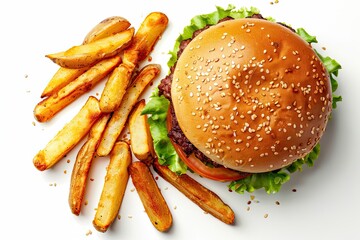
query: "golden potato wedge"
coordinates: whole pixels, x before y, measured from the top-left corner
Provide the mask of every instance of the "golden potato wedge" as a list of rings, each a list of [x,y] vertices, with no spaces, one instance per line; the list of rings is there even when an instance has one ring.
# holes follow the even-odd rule
[[[93,28],[86,36],[82,44],[86,44],[106,37],[116,34],[125,30],[129,28],[131,24],[128,20],[122,17],[118,16],[114,16],[107,18],[102,21]]]
[[[104,87],[100,100],[100,105],[103,112],[113,112],[117,108],[118,108],[122,100],[123,94],[129,84],[131,76],[138,63],[147,57],[153,49],[155,44],[167,26],[168,22],[168,18],[164,13],[154,12],[148,15],[144,20],[137,31],[129,47],[124,52],[123,63],[114,71]]]
[[[85,67],[90,66],[103,59],[117,55],[122,50],[129,45],[132,39],[134,32],[134,28],[129,28],[129,29],[111,36],[104,38],[98,40],[84,45],[75,46],[66,51],[52,54],[45,55],[50,59],[62,67],[67,68],[81,68]]]
[[[172,216],[168,206],[155,181],[151,172],[147,165],[142,162],[137,161],[130,164],[129,168],[129,172],[133,183],[142,202],[146,212],[151,222],[155,228],[159,231],[164,232],[170,229],[172,225]]]
[[[36,119],[40,122],[45,122],[49,120],[56,114],[67,106],[74,101],[83,94],[89,91],[99,82],[103,79],[121,62],[121,58],[118,56],[116,56],[111,58],[105,59],[96,64],[76,79],[65,86],[56,93],[38,103],[34,110],[34,115]]]
[[[141,160],[147,163],[151,162],[154,156],[154,152],[152,139],[149,125],[147,121],[147,115],[141,115],[142,110],[145,106],[145,101],[146,100],[142,99],[135,105],[130,115],[128,120],[132,151],[137,159]]]
[[[118,16],[113,16],[115,17],[110,17],[105,19],[95,26],[87,35],[84,40],[83,44],[91,43],[92,42],[115,34],[123,31],[129,28],[130,24],[126,19]],[[58,91],[63,87],[75,79],[90,68],[86,67],[78,69],[72,69],[60,67],[58,71],[54,75],[46,87],[41,95],[41,98],[48,97]]]
[[[33,160],[34,165],[37,169],[42,171],[47,169],[51,167],[56,163],[66,154],[87,134],[94,123],[100,117],[101,113],[98,100],[94,97],[89,97],[85,104],[70,122],[68,122],[44,148],[37,153]]]
[[[165,30],[168,24],[168,17],[164,13],[158,12],[153,12],[148,15],[141,24],[135,35],[131,44],[124,52],[124,63],[127,63],[128,58],[134,64],[130,59],[134,59],[134,56],[130,55],[139,55],[135,58],[138,63],[139,62],[145,59],[150,53],[153,49],[155,44],[161,36]]]
[[[160,65],[154,64],[149,64],[142,69],[139,74],[134,81],[128,88],[119,107],[114,111],[112,116],[108,123],[101,141],[97,150],[97,154],[100,156],[107,156],[110,152],[123,129],[126,123],[128,117],[133,107],[137,102],[139,97],[149,83],[153,80],[159,75],[160,71]]]
[[[235,215],[232,209],[220,199],[220,197],[210,190],[206,188],[198,182],[186,174],[178,175],[170,170],[167,166],[161,166],[156,159],[153,164],[155,171],[163,178],[175,187],[197,205],[206,212],[209,213],[223,222],[227,224],[234,224]]]
[[[120,64],[110,75],[106,83],[100,98],[100,107],[103,112],[112,112],[116,110],[119,106],[129,84],[129,80],[132,74],[132,69],[129,69],[125,64]]]
[[[118,214],[122,201],[127,184],[129,176],[128,171],[128,167],[132,161],[131,156],[130,148],[128,144],[124,142],[117,142],[111,152],[110,157],[110,162],[107,168],[107,171],[101,195],[93,222],[94,227],[101,232],[105,232],[109,227],[112,223]]]
[[[71,210],[73,214],[78,215],[80,214],[83,200],[84,196],[89,172],[93,159],[95,155],[97,146],[100,141],[103,131],[110,117],[110,114],[103,114],[93,125],[90,130],[88,138],[79,151],[77,155],[76,160],[73,167],[71,178],[70,188],[68,201]]]
[[[77,69],[72,69],[64,68],[60,67],[58,71],[54,74],[52,78],[48,83],[41,95],[41,98],[49,97],[57,92],[62,88],[74,80],[90,68],[88,67]]]

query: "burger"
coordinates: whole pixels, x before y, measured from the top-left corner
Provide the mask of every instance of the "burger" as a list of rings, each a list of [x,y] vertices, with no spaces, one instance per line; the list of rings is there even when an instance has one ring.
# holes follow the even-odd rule
[[[320,151],[319,142],[325,130],[333,110],[341,97],[333,94],[337,86],[336,76],[341,66],[334,60],[328,57],[324,57],[314,50],[311,44],[317,40],[303,29],[296,30],[285,24],[276,22],[271,18],[264,18],[256,8],[234,10],[234,5],[225,9],[218,7],[215,12],[193,18],[190,26],[185,27],[183,34],[178,38],[168,64],[170,68],[169,74],[162,79],[142,113],[149,115],[149,123],[159,163],[168,166],[173,171],[183,175],[188,169],[202,176],[214,180],[229,182],[229,188],[239,193],[264,188],[269,194],[279,191],[282,184],[289,180],[291,173],[302,169],[303,164],[312,166]]]

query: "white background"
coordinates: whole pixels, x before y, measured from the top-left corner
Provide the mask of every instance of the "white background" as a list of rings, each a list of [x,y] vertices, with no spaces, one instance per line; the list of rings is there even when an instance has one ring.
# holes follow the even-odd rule
[[[0,102],[1,106],[0,131],[1,156],[0,188],[1,226],[0,239],[198,239],[360,239],[359,223],[360,213],[360,179],[359,136],[360,100],[359,61],[360,57],[357,1],[352,0],[332,1],[320,1],[306,0],[296,1],[282,0],[277,4],[270,5],[270,0],[206,1],[149,0],[113,1],[22,1],[14,0],[1,3],[0,12],[0,67],[1,87]],[[303,27],[310,33],[316,35],[319,42],[316,47],[340,62],[343,68],[339,75],[339,92],[344,98],[335,112],[322,141],[321,155],[313,168],[305,167],[303,173],[295,174],[277,195],[268,195],[261,190],[253,193],[255,200],[249,206],[250,194],[239,195],[228,191],[225,184],[199,179],[206,186],[214,191],[234,209],[236,216],[236,224],[230,227],[205,213],[161,178],[157,181],[173,214],[174,224],[169,233],[160,233],[150,223],[130,179],[120,212],[121,216],[106,233],[99,233],[91,226],[100,194],[108,158],[97,158],[94,162],[90,175],[95,181],[89,182],[85,198],[88,202],[80,216],[72,216],[67,201],[71,171],[79,145],[51,170],[40,172],[32,165],[32,158],[77,112],[87,99],[87,95],[72,104],[47,124],[34,123],[33,108],[40,99],[41,92],[58,67],[43,56],[80,44],[88,31],[97,23],[107,17],[117,15],[125,17],[137,28],[146,15],[152,11],[162,11],[170,18],[169,26],[152,54],[153,62],[163,65],[162,78],[166,73],[167,52],[173,47],[174,40],[193,16],[214,11],[216,5],[226,7],[230,2],[239,6],[257,6],[264,16],[271,16],[280,21],[290,23],[294,28]],[[90,94],[101,93],[102,83]]]

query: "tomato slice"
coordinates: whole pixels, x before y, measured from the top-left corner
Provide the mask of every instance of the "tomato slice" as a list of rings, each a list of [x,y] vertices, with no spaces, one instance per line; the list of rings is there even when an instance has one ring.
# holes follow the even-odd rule
[[[188,156],[185,153],[178,144],[177,144],[170,139],[177,153],[183,162],[192,170],[196,173],[203,177],[223,182],[237,180],[244,178],[250,175],[250,173],[246,173],[233,170],[223,167],[224,166],[218,167],[211,167],[204,164],[200,159],[196,157],[193,153]],[[171,114],[169,110],[167,117],[167,127],[169,131],[171,128]]]

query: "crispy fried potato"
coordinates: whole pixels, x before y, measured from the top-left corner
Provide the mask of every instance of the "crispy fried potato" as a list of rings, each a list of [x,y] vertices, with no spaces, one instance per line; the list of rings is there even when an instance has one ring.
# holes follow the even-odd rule
[[[113,16],[115,17],[110,17],[105,19],[95,26],[87,35],[84,40],[83,44],[91,43],[92,42],[115,34],[123,31],[129,28],[130,24],[126,19],[118,16]],[[48,97],[53,94],[59,91],[63,87],[75,79],[90,68],[86,67],[78,69],[72,69],[60,67],[58,71],[54,75],[46,87],[41,95],[41,98]]]
[[[158,12],[152,12],[146,17],[140,26],[135,35],[131,44],[124,52],[124,63],[131,62],[137,64],[130,59],[136,59],[137,62],[144,60],[150,53],[153,49],[156,43],[162,34],[165,30],[168,24],[168,17],[164,13]],[[135,57],[131,55],[137,56]]]
[[[36,119],[40,122],[45,122],[49,120],[56,114],[67,106],[83,94],[89,91],[99,82],[103,79],[120,63],[121,59],[119,56],[116,56],[111,58],[105,59],[96,64],[76,79],[62,88],[60,91],[43,100],[37,104],[34,110],[34,115]]]
[[[88,67],[77,69],[72,69],[64,68],[60,67],[58,71],[54,74],[52,78],[47,85],[41,95],[41,98],[49,97],[57,92],[62,88],[74,80],[90,68]]]
[[[129,28],[129,29],[111,36],[104,38],[98,40],[84,45],[75,46],[66,51],[52,54],[45,55],[50,59],[62,67],[69,68],[81,68],[85,67],[90,66],[103,59],[114,56],[120,53],[123,49],[129,45],[132,39],[134,32],[134,28]]]
[[[123,96],[123,94],[129,84],[132,73],[139,63],[147,57],[153,49],[155,44],[168,25],[168,18],[164,13],[154,12],[148,15],[144,20],[137,31],[129,47],[124,52],[123,63],[115,70],[107,81],[102,93],[100,100],[100,106],[103,112],[113,112],[121,103]]]
[[[93,222],[94,227],[99,231],[104,232],[108,229],[118,214],[122,201],[127,184],[129,176],[128,171],[128,167],[131,162],[131,155],[130,148],[128,144],[124,142],[117,142],[111,152],[110,157],[110,162],[107,168],[107,171],[103,188],[96,212]]]
[[[120,64],[110,75],[106,83],[99,101],[100,101],[100,107],[103,112],[112,112],[116,110],[120,105],[129,83],[129,79],[131,78],[132,73],[132,69],[129,69],[125,64]]]
[[[169,230],[172,225],[172,216],[168,206],[159,189],[157,185],[149,168],[142,162],[137,161],[130,164],[129,168],[129,172],[133,183],[135,187],[142,202],[146,212],[151,222],[156,229],[162,232]]]
[[[85,104],[73,119],[62,128],[52,140],[48,143],[44,149],[40,150],[33,160],[34,165],[37,169],[42,171],[47,169],[51,167],[56,163],[76,145],[89,131],[92,126],[96,120],[100,117],[101,113],[98,100],[94,97],[89,97]]]
[[[85,44],[107,37],[116,34],[125,30],[129,28],[131,24],[128,20],[122,17],[118,16],[114,16],[105,19],[98,24],[88,33],[83,42],[83,44]]]
[[[96,149],[99,143],[104,129],[110,117],[110,114],[103,114],[94,124],[90,130],[89,135],[87,140],[81,148],[78,153],[74,165],[72,172],[71,179],[69,196],[68,200],[70,208],[73,214],[78,215],[80,214],[82,204],[85,192],[86,186],[86,182],[88,178],[88,174],[94,157],[96,152]]]
[[[158,174],[175,187],[186,196],[196,204],[202,209],[227,224],[233,224],[235,217],[233,210],[226,204],[221,200],[219,196],[196,181],[192,178],[185,174],[178,175],[170,170],[167,166],[161,166],[156,159],[153,164],[155,170]]]
[[[154,153],[153,144],[151,135],[149,125],[147,121],[147,115],[141,115],[142,110],[145,106],[145,101],[146,100],[142,99],[135,105],[130,115],[128,120],[132,151],[137,159],[144,161],[148,163],[153,160]]]
[[[151,64],[144,67],[134,81],[128,88],[119,107],[114,112],[104,132],[104,134],[97,150],[97,154],[100,156],[107,156],[110,152],[114,145],[117,139],[121,133],[126,123],[128,117],[133,107],[137,102],[139,97],[146,87],[151,81],[157,77],[160,72],[160,65],[155,64]]]

